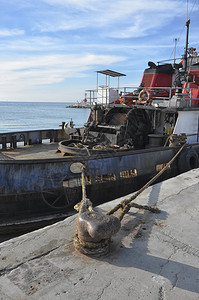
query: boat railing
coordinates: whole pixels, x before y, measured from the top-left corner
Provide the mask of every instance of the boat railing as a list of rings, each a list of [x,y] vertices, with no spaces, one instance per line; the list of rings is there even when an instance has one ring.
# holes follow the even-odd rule
[[[199,105],[199,89],[194,88],[182,87],[143,87],[131,86],[116,88],[110,88],[106,86],[102,86],[97,89],[93,90],[86,90],[86,95],[87,103],[89,103],[91,107],[96,104],[102,105],[121,104],[139,104],[141,96],[141,92],[144,91],[148,92],[150,98],[155,102],[168,102],[168,106],[170,106],[169,101],[173,97],[171,96],[177,95],[180,99],[180,95],[186,101],[188,106],[192,106],[197,101]]]
[[[63,139],[65,133],[64,132],[63,128],[61,129],[36,130],[26,131],[20,131],[14,132],[0,133],[0,148],[1,150],[5,150],[8,148],[6,147],[13,148],[17,148],[18,145],[23,146],[35,144],[39,144],[48,142],[52,143],[53,142],[57,142]]]

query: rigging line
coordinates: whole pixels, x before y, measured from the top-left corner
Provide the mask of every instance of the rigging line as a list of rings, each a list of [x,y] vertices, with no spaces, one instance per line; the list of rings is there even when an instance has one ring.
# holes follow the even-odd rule
[[[179,38],[178,36],[177,41],[179,41],[181,36],[184,31],[184,24],[183,26],[180,33]],[[170,59],[172,57],[174,53],[174,49],[173,49],[171,54],[170,55]],[[182,3],[183,5],[184,0],[181,0],[179,5],[181,6]],[[176,53],[178,51],[177,44],[176,45]],[[182,54],[178,55],[181,56],[181,55]]]
[[[184,31],[185,24],[184,26],[183,24],[183,27],[178,38],[179,41],[180,39],[180,38],[182,34]]]
[[[174,52],[176,51],[177,52],[177,43],[178,43],[179,39],[176,38],[174,40],[175,41],[175,47],[172,49],[172,53],[170,55],[169,59],[171,59],[171,57],[173,57],[174,56]],[[181,55],[178,55],[178,56],[181,56]],[[177,58],[175,58],[177,60]],[[176,40],[176,41],[175,40]],[[176,55],[175,56],[176,56]]]
[[[174,53],[174,49],[173,49],[170,55],[169,60],[173,57]]]
[[[186,19],[187,22],[188,16],[190,17],[190,16],[193,11],[195,5],[197,1],[199,1],[199,0],[196,0],[194,2],[191,9],[190,8],[190,13],[188,10],[188,0],[187,0],[187,4]],[[183,27],[179,35],[178,39],[179,41],[182,34],[184,31],[184,24]]]
[[[195,5],[198,0],[194,0],[196,1],[194,2],[192,7],[189,13],[189,18],[190,16],[193,11]]]
[[[177,42],[179,42],[181,36],[184,30],[184,24],[183,27],[179,36],[177,39]],[[178,52],[178,43],[176,43],[176,53],[178,53],[180,54],[176,56],[179,56],[181,57],[181,53]],[[173,47],[172,52],[170,55],[170,59],[173,55],[174,53],[174,48]]]
[[[190,16],[193,11],[195,5],[197,1],[199,1],[199,0],[196,0],[194,2],[190,11],[189,13],[188,8],[188,0],[187,0],[187,4],[186,15],[186,22],[188,20],[188,16],[189,18]],[[178,38],[176,39],[179,41],[183,32],[184,32],[184,24],[182,28],[182,29]],[[178,49],[176,46],[176,51],[178,51]],[[174,51],[173,49],[171,56],[172,55]]]

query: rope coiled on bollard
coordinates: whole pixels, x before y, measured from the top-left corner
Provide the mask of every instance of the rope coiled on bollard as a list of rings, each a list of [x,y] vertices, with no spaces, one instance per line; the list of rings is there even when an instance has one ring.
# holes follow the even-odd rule
[[[110,239],[105,239],[98,242],[97,243],[84,241],[79,239],[78,235],[77,231],[74,237],[74,245],[75,249],[82,253],[82,254],[94,256],[98,256],[105,255],[109,253]]]
[[[86,197],[85,182],[84,171],[82,168],[82,192],[83,196],[82,200],[80,204],[77,225],[76,230],[74,238],[74,245],[75,249],[82,253],[82,254],[98,256],[105,255],[109,252],[111,238],[103,239],[97,241],[93,240],[86,240],[87,237],[83,236],[84,240],[80,239],[78,232],[78,225],[80,216],[85,209],[89,210],[85,205],[88,199]],[[167,163],[165,167],[160,171],[148,182],[139,190],[131,197],[122,201],[106,214],[107,216],[113,214],[121,208],[121,212],[118,218],[120,222],[123,219],[125,215],[129,211],[132,206],[139,209],[144,209],[150,211],[154,213],[158,213],[161,211],[157,207],[144,205],[141,205],[131,202],[147,188],[161,175],[165,172],[184,148],[185,144],[184,143],[171,160]],[[93,210],[93,215],[95,214]],[[115,217],[116,221],[118,219]],[[85,233],[88,234],[88,232]]]

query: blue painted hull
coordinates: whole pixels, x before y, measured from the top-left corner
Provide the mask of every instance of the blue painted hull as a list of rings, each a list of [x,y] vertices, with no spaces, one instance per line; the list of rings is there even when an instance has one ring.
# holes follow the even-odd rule
[[[109,153],[92,156],[82,157],[65,157],[57,159],[23,160],[0,160],[0,217],[1,223],[11,222],[39,217],[42,219],[46,216],[61,214],[65,214],[73,210],[73,206],[81,200],[81,175],[71,173],[70,168],[71,164],[75,162],[82,162],[85,166],[85,171],[87,186],[87,194],[94,205],[108,201],[138,190],[158,172],[157,167],[163,167],[178,151],[179,147],[162,147],[140,150],[114,153]],[[179,158],[172,163],[168,170],[159,178],[159,181],[175,176],[179,173]],[[195,144],[195,152],[199,155],[199,146]],[[184,156],[182,156],[181,167],[185,165]],[[198,161],[196,165],[188,165],[188,169],[197,167]],[[189,156],[190,161],[194,158]]]
[[[156,172],[156,165],[166,163],[173,157],[177,150],[178,149],[168,148],[157,148],[145,150],[133,151],[125,153],[117,153],[116,155],[110,154],[87,157],[73,157],[75,158],[68,157],[61,159],[25,160],[16,160],[0,161],[0,195],[18,194],[28,192],[37,192],[50,189],[57,189],[63,187],[63,182],[79,176],[80,175],[74,175],[70,170],[70,165],[74,162],[80,161],[84,163],[85,167],[85,174],[90,177],[95,185],[95,177],[98,176],[108,174],[115,174],[116,178],[119,178],[120,172],[136,169],[138,176],[148,175]]]
[[[81,200],[81,183],[79,174],[74,174],[70,171],[70,167],[73,162],[82,161],[85,166],[85,173],[87,180],[87,193],[95,205],[96,204],[107,201],[134,191],[141,187],[148,180],[157,173],[156,166],[167,163],[176,153],[177,149],[169,148],[157,148],[145,150],[133,151],[129,151],[126,153],[109,154],[87,157],[66,157],[59,159],[27,160],[9,160],[0,162],[0,218],[5,220],[11,218],[20,218],[57,213],[65,213],[74,206],[74,204]],[[172,167],[166,174],[164,178],[174,176],[178,172],[174,163]],[[126,177],[126,172],[131,171],[135,169],[137,174],[131,174]],[[57,198],[61,195],[60,199]]]

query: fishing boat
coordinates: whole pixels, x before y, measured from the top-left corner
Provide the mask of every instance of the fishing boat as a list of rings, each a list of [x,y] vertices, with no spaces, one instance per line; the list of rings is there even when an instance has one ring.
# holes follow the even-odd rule
[[[181,62],[172,64],[168,63],[158,64],[149,62],[149,68],[145,69],[140,85],[136,88],[119,88],[119,78],[126,75],[110,70],[97,71],[97,75],[102,74],[108,77],[118,77],[118,88],[113,88],[108,85],[100,86],[95,90],[87,90],[87,103],[90,103],[91,112],[88,120],[83,128],[74,128],[62,125],[62,129],[58,130],[0,133],[0,143],[2,147],[0,154],[0,216],[1,224],[0,229],[52,219],[57,219],[65,217],[76,203],[81,200],[81,174],[73,171],[73,163],[82,162],[84,169],[87,195],[94,205],[117,198],[137,190],[162,169],[176,154],[184,144],[183,149],[166,171],[159,177],[159,181],[166,179],[199,166],[199,56],[194,48],[188,48],[188,34],[190,20],[186,22],[187,34],[185,53]]]

